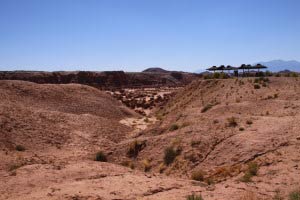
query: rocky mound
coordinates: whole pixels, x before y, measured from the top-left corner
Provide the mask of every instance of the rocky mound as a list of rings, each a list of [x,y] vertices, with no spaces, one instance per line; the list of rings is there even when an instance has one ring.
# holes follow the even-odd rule
[[[143,71],[143,72],[158,73],[168,73],[170,72],[161,68],[148,68]]]

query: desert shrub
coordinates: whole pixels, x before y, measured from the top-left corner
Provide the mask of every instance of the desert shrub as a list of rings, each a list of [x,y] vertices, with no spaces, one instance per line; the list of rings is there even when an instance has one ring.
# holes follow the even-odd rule
[[[293,72],[289,75],[292,77],[298,77],[298,73],[294,72]]]
[[[266,76],[273,76],[273,73],[267,70],[265,73]]]
[[[273,95],[275,96],[272,98],[278,98],[278,94],[277,93]]]
[[[132,169],[136,168],[135,167],[134,163],[131,161],[124,161],[120,164],[123,166],[128,167]]]
[[[188,196],[187,196],[186,200],[203,200],[202,196],[201,195],[197,195],[193,194]]]
[[[256,84],[254,84],[254,89],[260,89],[260,85]]]
[[[95,161],[103,162],[107,162],[107,158],[105,154],[101,151],[100,151],[96,153],[95,157]]]
[[[174,131],[180,128],[179,127],[177,124],[172,124],[170,128],[169,127],[169,131]]]
[[[147,118],[145,118],[144,121],[145,123],[149,123],[149,119]]]
[[[228,125],[230,127],[236,127],[238,124],[235,117],[231,117],[227,119]]]
[[[217,72],[213,74],[213,78],[215,79],[219,79],[220,77],[220,73]]]
[[[252,120],[248,120],[247,119],[246,124],[249,125],[253,124]]]
[[[191,125],[191,123],[189,122],[183,122],[181,126],[181,128],[183,128]]]
[[[251,182],[251,178],[254,176],[256,176],[259,169],[259,167],[257,163],[256,162],[252,162],[248,164],[248,168],[244,175],[241,179],[241,181],[246,182]]]
[[[213,104],[208,103],[210,104],[205,105],[201,110],[202,114],[203,113],[207,111],[213,107]]]
[[[206,74],[202,76],[204,77],[202,78],[206,79],[210,79],[211,78],[211,74]]]
[[[284,199],[280,193],[280,190],[276,189],[275,192],[275,197],[274,195],[273,200],[284,200]]]
[[[220,73],[220,79],[226,79],[230,77],[225,73],[221,72],[223,73]]]
[[[300,200],[300,190],[296,190],[291,192],[289,194],[289,200]]]
[[[193,147],[198,145],[201,144],[201,140],[192,140],[191,143],[192,148]]]
[[[215,124],[219,123],[219,120],[218,119],[214,119],[213,122]]]
[[[258,196],[254,194],[256,193],[250,192],[245,192],[241,198],[241,200],[260,200],[260,198],[256,197]]]
[[[248,164],[248,172],[253,176],[257,175],[257,174],[259,167],[257,163],[256,162],[252,162]]]
[[[198,171],[194,171],[192,174],[191,179],[197,181],[204,181],[204,177],[205,173],[201,170],[196,170]]]
[[[262,84],[263,87],[266,87],[267,85],[264,81]]]
[[[144,170],[144,172],[146,172],[150,171],[151,167],[152,167],[149,161],[149,160],[146,159],[142,161],[143,166]]]
[[[292,75],[289,73],[285,73],[284,76],[286,77],[290,77]]]
[[[8,168],[9,171],[13,171],[23,166],[25,164],[19,163],[12,163],[14,164],[10,164]]]
[[[178,156],[179,152],[173,147],[167,147],[164,152],[164,162],[166,165],[170,165],[175,159]]]
[[[275,76],[276,77],[281,77],[281,74],[280,73],[276,73]]]
[[[260,79],[264,82],[270,82],[269,78],[262,78]]]
[[[165,167],[164,163],[161,163],[159,166],[159,173],[163,173],[166,169],[166,165]]]
[[[214,180],[211,178],[206,178],[205,181],[208,185],[210,185],[214,184]]]
[[[240,126],[239,131],[244,131],[245,130],[242,126],[241,128]]]
[[[251,182],[252,175],[247,172],[246,172],[241,179],[242,182]]]
[[[25,151],[26,150],[24,146],[20,145],[16,145],[16,148],[15,146],[16,151]]]
[[[146,145],[145,142],[141,142],[136,140],[132,142],[129,147],[127,152],[127,156],[131,158],[135,158],[139,155],[138,154],[145,146]]]
[[[260,77],[264,77],[265,75],[265,73],[261,71],[259,72],[258,73],[257,71],[256,76]]]

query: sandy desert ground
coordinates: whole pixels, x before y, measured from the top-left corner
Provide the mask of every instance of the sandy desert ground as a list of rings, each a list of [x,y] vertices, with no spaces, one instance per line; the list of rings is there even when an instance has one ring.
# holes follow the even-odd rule
[[[185,87],[180,89],[162,106],[158,104],[147,117],[140,115],[106,92],[92,87],[76,84],[39,84],[23,81],[0,80],[0,158],[0,199],[78,199],[82,200],[91,199],[107,200],[136,199],[186,199],[190,194],[201,195],[204,200],[252,200],[260,199],[271,200],[290,199],[291,194],[300,194],[300,125],[300,79],[296,77],[271,77],[267,78],[249,78],[218,80],[196,80]],[[101,150],[108,162],[95,161],[95,154]]]

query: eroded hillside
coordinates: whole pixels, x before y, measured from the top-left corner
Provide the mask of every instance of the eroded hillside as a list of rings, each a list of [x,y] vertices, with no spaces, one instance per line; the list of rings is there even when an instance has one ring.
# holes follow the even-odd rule
[[[260,198],[272,198],[279,191],[284,192],[283,196],[294,188],[299,187],[300,173],[299,169],[300,159],[300,139],[298,123],[300,119],[300,103],[299,99],[300,93],[300,87],[298,78],[245,78],[241,79],[215,80],[203,80],[195,81],[177,94],[157,115],[162,120],[148,131],[143,132],[141,136],[125,146],[120,148],[119,154],[126,151],[131,144],[137,143],[144,144],[134,159],[116,157],[117,162],[125,162],[144,170],[146,159],[149,171],[161,173],[171,176],[191,179],[198,173],[202,181],[211,185],[215,197],[204,198],[209,199],[232,199],[245,191],[252,191]],[[165,151],[168,146],[173,152],[175,159],[170,162],[165,162]],[[248,165],[253,166],[258,170],[258,174],[247,178]]]
[[[300,87],[298,78],[256,78],[217,80],[198,80],[179,90],[166,105],[157,107],[156,112],[146,118],[139,115],[105,93],[94,88],[75,84],[61,85],[36,84],[22,81],[0,81],[1,98],[0,103],[1,135],[0,139],[1,155],[0,173],[1,177],[0,199],[184,199],[191,194],[201,194],[204,200],[275,199],[287,199],[290,192],[299,189],[300,171],[300,139],[298,122],[300,118]],[[141,122],[148,124],[148,128],[141,130],[122,122],[132,118],[132,123]],[[106,155],[107,162],[94,161],[95,153],[100,150]]]

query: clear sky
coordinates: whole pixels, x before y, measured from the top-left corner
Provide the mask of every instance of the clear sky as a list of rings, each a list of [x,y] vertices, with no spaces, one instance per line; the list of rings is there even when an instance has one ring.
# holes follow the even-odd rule
[[[174,70],[193,71],[212,65],[228,64],[237,65],[277,59],[300,60],[300,0],[0,0],[0,70],[45,70],[49,71],[62,70],[92,70],[96,71],[111,70],[140,71],[148,67],[160,67]]]

